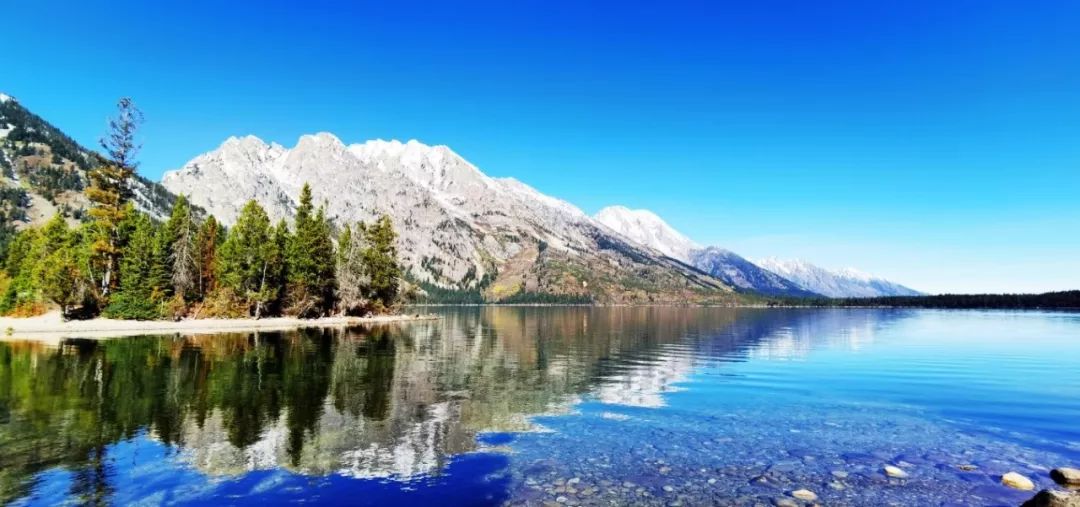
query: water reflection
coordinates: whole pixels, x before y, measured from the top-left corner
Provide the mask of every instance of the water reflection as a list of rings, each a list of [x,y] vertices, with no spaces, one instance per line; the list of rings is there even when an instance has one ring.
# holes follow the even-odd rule
[[[873,344],[877,332],[912,314],[904,311],[832,312],[797,310],[736,310],[677,308],[473,308],[444,310],[441,320],[358,329],[202,336],[151,336],[110,341],[68,340],[54,348],[28,342],[0,343],[0,503],[49,489],[64,488],[61,496],[83,503],[114,500],[121,469],[142,466],[137,457],[115,458],[123,442],[155,441],[167,448],[165,474],[184,469],[218,481],[238,480],[259,471],[281,471],[303,476],[405,481],[441,476],[457,457],[473,451],[497,451],[499,443],[477,435],[537,430],[533,416],[573,411],[580,399],[640,408],[664,407],[669,395],[704,365],[802,357],[818,346],[856,350]],[[45,471],[59,469],[70,472],[61,481]]]

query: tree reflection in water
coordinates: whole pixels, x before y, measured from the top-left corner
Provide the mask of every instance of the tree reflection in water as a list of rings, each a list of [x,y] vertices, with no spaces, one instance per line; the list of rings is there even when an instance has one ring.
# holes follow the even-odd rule
[[[683,348],[708,348],[712,358],[754,347],[761,338],[780,329],[797,329],[805,314],[732,310],[676,308],[477,308],[446,310],[443,320],[355,329],[196,336],[151,336],[104,341],[68,340],[55,347],[20,341],[0,343],[0,503],[30,495],[46,470],[61,467],[73,473],[68,494],[81,504],[108,501],[113,492],[111,467],[134,466],[109,459],[110,447],[122,441],[146,437],[166,445],[176,463],[211,477],[239,477],[258,470],[283,470],[308,476],[409,479],[440,474],[454,456],[478,449],[477,434],[486,431],[529,431],[533,414],[567,411],[575,399],[589,392],[603,401],[648,406],[664,403],[662,394],[691,370],[696,356]],[[719,329],[726,329],[723,341],[715,339]]]

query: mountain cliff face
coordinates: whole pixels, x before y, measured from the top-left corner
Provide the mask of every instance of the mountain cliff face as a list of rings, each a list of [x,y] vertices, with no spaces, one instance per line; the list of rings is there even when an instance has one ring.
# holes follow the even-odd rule
[[[57,128],[27,109],[11,96],[0,93],[0,211],[2,224],[20,227],[30,224],[40,224],[59,212],[73,220],[81,218],[89,203],[82,192],[88,183],[87,172],[104,161],[101,155],[81,146]],[[137,208],[160,219],[167,215],[175,197],[158,184],[137,176],[129,182]]]
[[[760,259],[757,264],[790,280],[807,290],[830,297],[920,296],[922,293],[899,284],[851,269],[835,270],[828,270],[800,260],[782,260],[774,258]]]
[[[623,238],[566,202],[547,196],[516,180],[489,177],[447,147],[379,140],[347,146],[330,133],[302,136],[292,149],[266,143],[256,137],[230,138],[215,150],[197,157],[179,169],[166,174],[161,183],[173,193],[182,193],[226,224],[233,223],[245,201],[256,198],[274,219],[291,217],[303,183],[309,182],[316,203],[325,203],[328,216],[338,224],[359,221],[370,222],[382,214],[390,215],[399,234],[399,254],[413,279],[442,288],[483,291],[486,300],[497,301],[524,294],[545,293],[588,298],[600,302],[670,302],[732,299],[731,288],[710,276]]]

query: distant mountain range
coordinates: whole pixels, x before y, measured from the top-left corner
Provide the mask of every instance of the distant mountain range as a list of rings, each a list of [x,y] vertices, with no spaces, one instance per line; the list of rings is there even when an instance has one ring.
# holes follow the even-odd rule
[[[623,206],[612,206],[603,209],[594,216],[596,220],[628,238],[673,258],[683,261],[739,289],[775,296],[806,297],[820,296],[837,297],[861,297],[917,295],[921,293],[896,283],[849,269],[832,271],[801,261],[783,261],[772,259],[752,262],[731,251],[716,246],[702,247],[673,228],[653,212],[646,210],[633,210]]]
[[[758,265],[780,275],[813,292],[830,297],[868,297],[891,296],[913,296],[924,294],[902,285],[849,268],[838,270],[828,270],[800,260],[781,260],[773,258],[757,260]]]
[[[481,292],[485,301],[528,300],[529,294],[552,294],[606,303],[634,303],[700,301],[731,302],[739,298],[731,286],[678,260],[660,254],[601,225],[573,205],[541,193],[514,179],[489,177],[446,146],[429,146],[419,142],[373,141],[348,146],[329,133],[302,136],[292,149],[268,143],[254,137],[230,138],[217,148],[164,175],[162,184],[173,193],[183,193],[227,225],[234,222],[243,203],[253,198],[262,204],[274,220],[291,217],[302,185],[309,182],[316,202],[326,203],[327,215],[338,224],[373,220],[384,213],[390,216],[399,234],[399,251],[410,278],[428,288]]]
[[[399,234],[398,246],[409,278],[427,290],[472,292],[485,301],[529,301],[536,295],[555,295],[554,300],[621,303],[740,302],[739,291],[776,296],[809,296],[852,297],[919,294],[901,285],[850,270],[830,271],[802,262],[766,260],[754,263],[726,249],[696,244],[652,212],[613,205],[590,217],[571,204],[541,193],[514,178],[491,178],[446,146],[429,146],[422,143],[375,140],[348,146],[329,133],[302,136],[291,149],[250,136],[228,138],[222,145],[165,174],[160,184],[136,176],[131,182],[136,207],[156,217],[165,217],[179,193],[188,195],[193,203],[230,226],[247,200],[256,199],[274,220],[292,217],[302,184],[310,182],[315,200],[326,204],[328,216],[337,224],[373,220],[384,213],[390,216]],[[8,228],[37,224],[59,211],[74,221],[81,219],[88,204],[82,192],[88,181],[86,172],[104,160],[100,154],[83,147],[9,96],[0,93],[0,219]]]

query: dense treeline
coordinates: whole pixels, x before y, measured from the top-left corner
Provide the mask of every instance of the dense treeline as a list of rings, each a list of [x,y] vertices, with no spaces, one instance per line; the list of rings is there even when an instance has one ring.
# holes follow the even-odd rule
[[[73,227],[59,214],[44,226],[16,232],[4,252],[0,266],[0,313],[21,316],[41,314],[54,304],[65,316],[146,319],[194,317],[238,317],[277,315],[311,317],[384,311],[397,303],[401,273],[395,246],[396,234],[387,216],[371,224],[344,225],[336,246],[331,225],[322,206],[315,210],[309,186],[304,185],[294,222],[272,224],[265,210],[254,199],[244,206],[234,226],[226,231],[212,216],[201,218],[183,196],[176,198],[170,217],[162,223],[134,208],[130,183],[134,175],[135,131],[142,118],[129,99],[121,99],[118,117],[110,122],[110,132],[102,142],[110,160],[89,173],[90,185],[85,192],[92,204],[88,221]]]
[[[830,307],[895,307],[961,309],[969,308],[1004,309],[1080,309],[1080,290],[1037,294],[951,294],[927,296],[902,296],[859,298],[826,298],[771,300],[770,304],[797,306]]]

